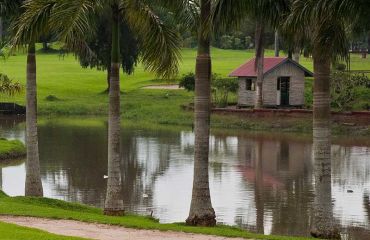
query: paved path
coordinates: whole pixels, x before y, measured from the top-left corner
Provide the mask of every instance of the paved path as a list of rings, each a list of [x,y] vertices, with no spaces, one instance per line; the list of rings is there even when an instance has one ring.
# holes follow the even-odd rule
[[[179,232],[164,232],[153,230],[141,230],[125,228],[117,226],[98,224],[86,223],[68,220],[55,220],[38,218],[28,217],[0,216],[0,221],[15,224],[21,226],[39,229],[51,233],[59,235],[79,237],[92,239],[105,240],[175,240],[242,240],[235,238],[228,238],[194,234],[183,233]]]

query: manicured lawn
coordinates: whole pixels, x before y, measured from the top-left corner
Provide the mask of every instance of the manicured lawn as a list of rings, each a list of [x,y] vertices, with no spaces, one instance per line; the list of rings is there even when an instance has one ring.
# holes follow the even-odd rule
[[[17,140],[12,140],[12,141],[0,138],[0,163],[1,165],[1,160],[5,160],[23,157],[24,156],[26,155],[26,149],[23,143]]]
[[[106,88],[106,73],[91,69],[82,69],[73,55],[68,55],[63,59],[57,54],[39,54],[37,58],[38,72],[38,104],[40,116],[57,115],[84,115],[107,116],[108,96],[102,93]],[[191,126],[193,116],[191,112],[183,111],[180,106],[185,105],[193,101],[193,94],[182,90],[154,90],[142,89],[143,86],[177,82],[179,78],[171,80],[158,80],[154,74],[145,72],[139,63],[134,74],[130,76],[122,75],[122,116],[124,120],[149,124],[167,124],[185,126]],[[254,51],[212,49],[213,65],[213,72],[225,77],[235,68],[254,56]],[[212,127],[233,128],[240,128],[258,130],[266,130],[271,128],[273,123],[260,121],[251,119],[245,120],[233,117],[213,116],[212,121]],[[25,84],[25,71],[26,57],[21,53],[16,56],[12,56],[5,61],[0,61],[0,71]],[[196,51],[195,49],[183,49],[182,54],[182,59],[179,76],[194,71]],[[310,132],[312,122],[308,119],[290,124],[283,123],[287,126],[278,128],[286,131],[297,131]],[[361,59],[356,55],[352,55],[352,69],[370,69],[370,59]],[[13,97],[0,96],[0,101],[8,101],[24,104],[24,94]],[[312,79],[307,79],[306,99],[312,99]],[[312,59],[301,58],[301,63],[312,71]],[[272,56],[273,51],[268,50],[265,55]],[[236,97],[232,96],[230,100],[236,102]],[[363,95],[366,101],[367,91]]]
[[[161,224],[157,221],[148,217],[129,215],[122,217],[112,217],[104,216],[101,209],[90,207],[84,205],[69,203],[62,201],[43,198],[38,198],[16,197],[12,198],[7,196],[0,191],[0,214],[6,215],[29,216],[56,219],[61,219],[76,220],[85,222],[117,225],[130,228],[143,229],[154,229],[164,231],[179,231],[183,232],[205,234],[229,237],[238,237],[258,239],[285,240],[291,239],[302,240],[307,238],[276,236],[268,236],[250,233],[238,228],[226,226],[218,226],[214,228],[196,227],[188,227],[181,223],[173,224]],[[32,231],[28,234],[37,234],[39,231],[33,232]],[[23,239],[21,238],[11,238],[14,239]],[[2,227],[0,224],[0,231]]]
[[[38,230],[29,228],[21,227],[16,225],[4,223],[0,222],[0,240],[11,240],[9,239],[19,240],[23,239],[32,240],[82,240],[82,238],[66,237],[52,234]]]

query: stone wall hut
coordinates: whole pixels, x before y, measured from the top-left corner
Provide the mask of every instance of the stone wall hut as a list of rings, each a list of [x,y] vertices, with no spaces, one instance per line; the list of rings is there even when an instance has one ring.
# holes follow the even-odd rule
[[[264,59],[264,76],[262,90],[263,105],[266,107],[302,107],[305,102],[304,95],[305,77],[313,77],[313,73],[308,70],[298,63],[288,58],[274,57],[269,57]],[[232,77],[239,77],[238,105],[239,107],[254,106],[256,94],[255,89],[257,76],[255,68],[255,59],[252,59],[238,68],[229,75]]]

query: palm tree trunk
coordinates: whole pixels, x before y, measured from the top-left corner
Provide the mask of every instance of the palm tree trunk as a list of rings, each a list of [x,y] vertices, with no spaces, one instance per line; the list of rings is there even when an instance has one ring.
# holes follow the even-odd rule
[[[117,4],[112,4],[112,11],[113,20],[112,27],[112,56],[111,73],[109,97],[109,115],[108,138],[108,178],[106,198],[105,203],[104,214],[117,216],[118,215],[123,215],[124,213],[122,190],[122,178],[120,164],[121,159],[120,148],[120,79],[119,72],[120,68],[119,59],[119,10]]]
[[[26,144],[27,150],[26,171],[25,194],[26,196],[43,197],[43,190],[40,172],[38,141],[37,114],[37,97],[36,74],[36,67],[35,44],[31,42],[28,49],[27,63],[26,104]]]
[[[331,121],[330,102],[330,58],[319,57],[314,55],[314,87],[313,120],[313,154],[314,162],[315,184],[315,201],[313,227],[311,231],[312,236],[320,238],[340,239],[339,231],[335,227],[333,216],[333,211],[331,191],[331,134],[330,125]]]
[[[110,86],[111,72],[111,66],[109,66],[107,72],[107,87],[106,92],[109,93]]]
[[[2,187],[3,183],[2,185],[2,169],[0,166],[0,190],[1,192],[3,188]]]
[[[209,175],[208,171],[209,159],[209,144],[210,122],[210,109],[211,105],[210,96],[211,72],[210,41],[210,36],[205,36],[204,32],[209,32],[207,24],[211,11],[211,0],[201,0],[201,25],[198,35],[198,54],[196,62],[195,100],[195,149],[194,166],[193,187],[191,204],[189,216],[186,221],[187,225],[202,226],[214,226],[216,223],[216,219],[215,212],[212,206],[209,185]]]
[[[274,56],[277,57],[279,57],[280,50],[279,41],[279,32],[277,29],[275,32],[275,37],[274,44],[275,52]]]
[[[256,146],[255,170],[255,195],[256,217],[256,229],[257,233],[262,234],[264,234],[264,206],[263,185],[263,165],[262,158],[263,146],[263,142],[260,140],[258,140]]]
[[[3,21],[1,16],[0,18],[0,42],[4,41],[3,40]]]
[[[298,63],[299,63],[300,59],[300,50],[299,48],[295,48],[293,53],[292,56],[292,60]]]
[[[256,26],[255,40],[256,52],[256,65],[257,79],[256,84],[255,107],[257,109],[261,109],[263,106],[263,81],[264,75],[263,71],[264,65],[264,24],[262,20],[258,20]]]

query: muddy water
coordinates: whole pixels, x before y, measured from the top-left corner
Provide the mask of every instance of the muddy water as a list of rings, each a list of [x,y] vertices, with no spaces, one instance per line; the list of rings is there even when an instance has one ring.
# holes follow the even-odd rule
[[[312,141],[310,136],[269,134],[265,133],[233,132],[212,132],[210,159],[210,185],[213,205],[217,214],[217,222],[239,226],[259,233],[304,236],[308,236],[312,222],[315,195],[312,153]],[[125,204],[128,211],[140,214],[152,214],[162,222],[173,222],[184,221],[188,213],[191,195],[193,162],[194,135],[190,129],[141,129],[134,126],[122,130],[122,166]],[[45,196],[102,207],[104,202],[106,183],[104,178],[107,168],[107,126],[103,120],[50,119],[40,121],[39,136],[41,171]],[[334,220],[342,229],[344,239],[370,239],[370,144],[367,140],[349,139],[333,139],[332,152],[331,191],[327,197],[332,199],[332,211]],[[0,176],[2,188],[9,195],[24,195],[25,164],[18,161],[13,164],[0,165]],[[9,119],[0,121],[1,137],[24,140],[24,122]]]

